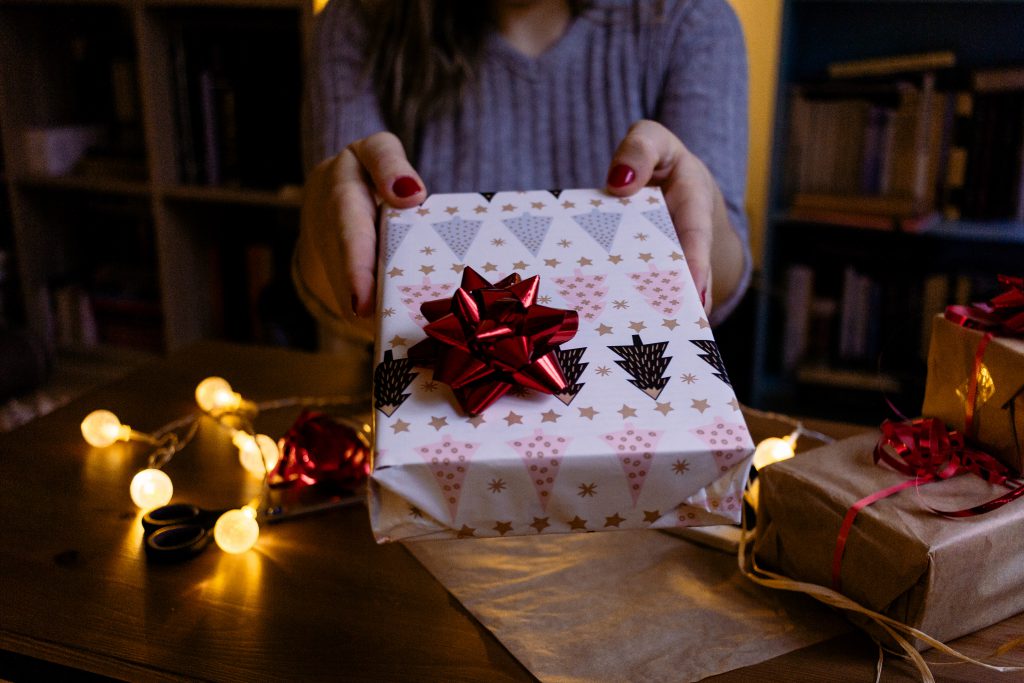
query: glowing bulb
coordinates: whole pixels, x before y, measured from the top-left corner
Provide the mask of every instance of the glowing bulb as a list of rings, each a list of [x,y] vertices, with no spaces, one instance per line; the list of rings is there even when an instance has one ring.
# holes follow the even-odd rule
[[[280,453],[276,442],[270,437],[264,434],[258,434],[254,437],[244,431],[236,431],[232,439],[233,443],[239,450],[239,460],[244,469],[256,476],[263,477],[276,466],[280,457]]]
[[[755,450],[753,461],[754,467],[759,470],[766,466],[779,461],[785,460],[794,456],[794,450],[793,443],[795,439],[792,435],[782,438],[772,437],[765,439],[758,444]]]
[[[198,384],[195,391],[196,402],[201,409],[206,412],[217,412],[237,410],[241,406],[242,400],[241,395],[235,392],[227,381],[219,377],[208,377]]]
[[[214,527],[214,540],[219,547],[226,552],[234,554],[246,552],[254,546],[259,536],[259,526],[255,518],[255,509],[247,506],[240,509],[228,510],[218,519]]]
[[[139,508],[147,510],[166,505],[171,499],[173,492],[173,485],[168,475],[160,470],[151,468],[142,470],[134,476],[130,485],[130,494],[133,501]]]
[[[130,427],[121,424],[118,418],[112,412],[105,410],[95,410],[86,416],[81,425],[81,430],[84,438],[91,445],[98,448],[103,448],[111,445],[119,440],[127,441],[131,433]]]

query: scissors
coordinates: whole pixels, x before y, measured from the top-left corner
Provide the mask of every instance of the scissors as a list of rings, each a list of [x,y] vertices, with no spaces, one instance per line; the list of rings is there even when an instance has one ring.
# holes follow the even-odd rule
[[[146,513],[141,520],[144,530],[143,546],[149,560],[163,562],[175,562],[189,559],[202,552],[209,543],[212,537],[211,531],[217,520],[226,510],[206,510],[186,502],[161,506]]]

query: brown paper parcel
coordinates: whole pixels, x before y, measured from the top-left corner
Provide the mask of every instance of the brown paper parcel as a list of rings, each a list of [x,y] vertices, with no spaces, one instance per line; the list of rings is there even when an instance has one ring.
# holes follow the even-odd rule
[[[975,411],[976,436],[974,440],[988,452],[1018,473],[1024,472],[1024,391],[1024,340],[996,337],[988,344],[983,357],[983,363],[991,380],[983,379],[979,385]],[[965,428],[965,400],[971,375],[974,371],[974,359],[984,333],[959,326],[939,315],[934,319],[929,354],[926,390],[922,415],[940,419],[956,430],[963,432]]]
[[[990,500],[1007,491],[970,474],[904,491],[861,509],[849,536],[841,569],[842,593],[869,609],[880,612],[944,641],[967,634],[1024,611],[1024,501],[1017,500],[987,514],[963,519],[948,519],[927,510],[925,504],[941,510],[957,510]],[[879,435],[875,430],[808,452],[790,460],[771,465],[760,472],[760,497],[755,555],[759,564],[800,581],[831,587],[831,566],[837,535],[849,506],[867,495],[906,480],[900,473],[873,463],[872,452]]]

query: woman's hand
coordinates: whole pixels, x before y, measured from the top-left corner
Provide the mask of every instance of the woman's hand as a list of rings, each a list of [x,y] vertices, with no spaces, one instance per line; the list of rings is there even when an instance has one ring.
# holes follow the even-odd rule
[[[730,224],[721,192],[707,167],[669,130],[657,122],[642,119],[632,126],[614,154],[608,177],[608,191],[617,196],[629,196],[648,184],[661,186],[692,276],[706,312],[710,313],[713,299],[724,300],[738,285],[742,275],[743,261],[742,243]],[[712,291],[712,271],[714,278]]]
[[[320,163],[309,175],[306,182],[297,252],[299,273],[311,294],[338,316],[351,320],[355,317],[369,318],[374,312],[377,242],[376,223],[378,200],[396,208],[408,208],[421,203],[427,197],[424,184],[410,163],[398,138],[389,132],[381,132],[352,143],[338,154]]]

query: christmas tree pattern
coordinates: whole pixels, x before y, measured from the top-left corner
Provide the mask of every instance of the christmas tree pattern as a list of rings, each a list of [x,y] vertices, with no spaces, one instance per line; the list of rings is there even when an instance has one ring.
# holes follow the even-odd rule
[[[431,225],[460,260],[464,260],[465,255],[476,236],[483,221],[465,220],[456,215],[447,221],[434,223]]]
[[[547,504],[550,499],[561,461],[570,440],[566,437],[546,434],[538,428],[531,437],[514,440],[509,443],[521,457],[536,490],[542,511],[546,511]]]
[[[465,479],[472,457],[480,444],[454,440],[448,435],[442,435],[441,441],[416,448],[430,468],[431,474],[441,490],[449,509],[452,523],[456,518],[457,510]]]
[[[429,278],[424,278],[421,285],[403,285],[398,288],[401,295],[401,301],[406,306],[409,316],[420,326],[426,325],[427,321],[420,311],[420,307],[423,302],[444,298],[450,298],[457,286],[450,284],[441,283],[435,284],[431,282]]]
[[[621,466],[626,477],[633,503],[635,507],[652,464],[656,446],[664,432],[646,429],[636,429],[632,424],[627,422],[621,431],[603,434],[602,438],[615,450]]]
[[[400,223],[389,223],[384,244],[384,263],[389,264],[393,256],[406,235],[412,227],[412,224]]]
[[[663,375],[673,357],[664,357],[668,342],[658,342],[644,345],[639,335],[632,335],[632,345],[612,346],[607,347],[624,360],[614,361],[635,379],[628,380],[647,395],[656,400],[671,378]]]
[[[726,371],[723,360],[718,349],[717,344],[714,340],[689,340],[695,345],[706,353],[697,356],[717,370],[713,375],[731,387],[731,383]]]
[[[568,349],[560,347],[555,349],[555,354],[567,383],[566,389],[554,395],[567,406],[572,402],[585,384],[577,382],[588,364],[580,361],[587,347]]]
[[[749,453],[750,438],[746,425],[742,423],[730,422],[721,417],[715,417],[712,422],[689,430],[693,434],[710,448],[719,473],[724,473],[742,461]]]
[[[507,219],[502,221],[510,232],[536,257],[539,251],[553,219],[551,216],[533,216],[525,212],[518,217]]]
[[[554,277],[553,282],[559,287],[558,293],[566,302],[584,320],[596,320],[603,311],[608,290],[605,284],[606,274],[586,275],[577,267],[572,277],[564,276]]]
[[[392,349],[384,352],[383,360],[377,366],[374,371],[373,391],[374,395],[375,408],[390,417],[410,395],[404,391],[419,374],[411,371],[408,358],[394,359]]]
[[[647,272],[631,273],[629,277],[637,290],[654,309],[667,316],[673,316],[678,312],[682,304],[683,281],[680,270],[659,271],[653,268]]]
[[[610,254],[617,232],[623,214],[614,212],[603,212],[594,207],[589,213],[573,216],[573,218],[583,229],[589,235]]]
[[[665,207],[659,207],[642,213],[642,215],[673,243],[678,243],[678,237],[670,215]]]

